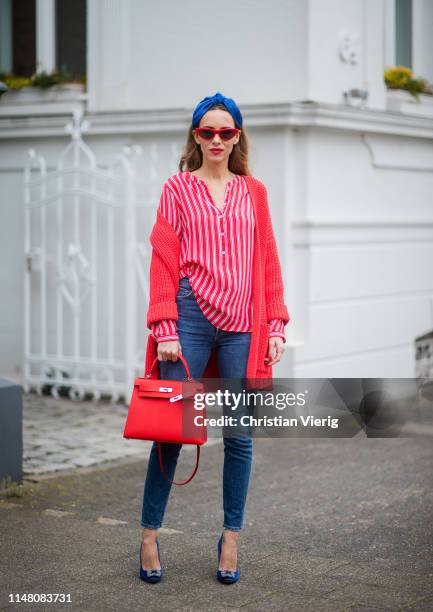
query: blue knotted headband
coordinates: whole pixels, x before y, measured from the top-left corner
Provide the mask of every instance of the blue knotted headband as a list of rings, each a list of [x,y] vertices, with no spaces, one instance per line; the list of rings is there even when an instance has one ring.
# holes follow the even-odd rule
[[[215,104],[223,104],[232,116],[234,120],[236,127],[242,128],[243,118],[240,109],[232,98],[226,97],[219,92],[217,92],[214,96],[206,97],[202,100],[199,103],[194,110],[192,118],[192,128],[197,127],[203,115]]]

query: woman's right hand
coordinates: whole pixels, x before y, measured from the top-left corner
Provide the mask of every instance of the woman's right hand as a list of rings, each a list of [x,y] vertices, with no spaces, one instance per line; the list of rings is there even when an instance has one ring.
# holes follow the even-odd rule
[[[179,341],[175,340],[173,341],[164,341],[158,342],[157,351],[157,356],[159,361],[177,361],[178,357],[182,352],[181,346]]]

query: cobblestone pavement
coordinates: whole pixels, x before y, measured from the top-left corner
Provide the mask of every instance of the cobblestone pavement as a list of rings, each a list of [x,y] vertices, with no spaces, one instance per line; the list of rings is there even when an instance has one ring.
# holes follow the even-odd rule
[[[55,399],[50,396],[40,396],[32,393],[23,395],[23,463],[24,479],[35,480],[45,475],[77,468],[83,468],[114,460],[141,458],[147,457],[152,443],[147,441],[122,438],[128,409],[126,405],[106,402],[77,402],[64,398]],[[215,438],[208,441],[208,445],[221,443],[220,439]],[[186,447],[186,451],[195,451],[195,446]]]
[[[46,473],[67,470],[76,467],[85,467],[124,457],[145,457],[152,442],[123,439],[123,430],[127,413],[126,405],[100,402],[76,402],[62,398],[56,399],[49,396],[40,396],[32,393],[23,395],[23,464],[25,477],[35,476]]]
[[[23,394],[23,460],[24,478],[35,479],[45,474],[97,465],[101,463],[121,459],[147,457],[152,443],[143,440],[123,439],[123,431],[128,409],[126,405],[119,403],[113,404],[101,401],[73,401],[68,398],[57,399],[47,395],[40,396],[34,393]],[[427,406],[428,412],[421,417],[412,407],[413,400],[411,399],[399,407],[399,426],[394,435],[398,437],[402,435],[415,436],[433,436],[433,418],[430,401]],[[221,437],[213,437],[221,428],[214,428],[207,445],[222,443]],[[366,433],[362,430],[356,435],[364,439]],[[195,447],[187,445],[186,452],[195,451]],[[215,417],[220,413],[211,410],[207,413]]]

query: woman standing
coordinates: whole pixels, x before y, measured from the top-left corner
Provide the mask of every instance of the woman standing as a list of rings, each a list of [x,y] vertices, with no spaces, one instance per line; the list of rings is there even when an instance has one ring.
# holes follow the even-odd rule
[[[147,323],[150,330],[146,358],[146,372],[157,354],[160,379],[185,379],[185,370],[178,357],[181,353],[188,363],[192,378],[211,377],[217,371],[222,378],[272,378],[272,365],[279,362],[284,351],[284,326],[290,319],[284,302],[281,270],[264,185],[250,175],[248,164],[248,145],[240,109],[234,101],[218,92],[213,96],[204,98],[195,109],[178,173],[170,177],[164,185],[151,238],[153,247],[150,274],[150,297]],[[252,437],[224,437],[223,499],[224,529],[218,544],[217,579],[225,583],[235,583],[241,574],[237,566],[237,540],[242,527],[252,461]],[[160,470],[156,442],[151,450],[145,483],[141,523],[143,534],[140,552],[140,577],[147,582],[158,582],[162,577],[157,530],[162,524],[171,486]],[[166,474],[173,480],[181,445],[164,443],[161,447]]]

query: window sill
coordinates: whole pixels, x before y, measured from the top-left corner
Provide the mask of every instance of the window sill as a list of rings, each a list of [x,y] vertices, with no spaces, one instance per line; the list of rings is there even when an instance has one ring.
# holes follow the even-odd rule
[[[56,85],[46,89],[41,89],[37,87],[25,87],[19,90],[8,90],[0,99],[0,116],[47,115],[58,113],[71,112],[78,107],[82,107],[87,99],[87,95],[84,84],[71,83],[63,85]]]
[[[386,108],[390,111],[403,113],[409,115],[423,116],[426,117],[433,118],[433,95],[419,94],[419,102],[408,92],[404,90],[387,90],[386,95]]]

